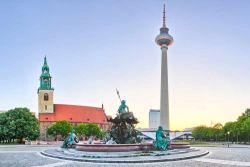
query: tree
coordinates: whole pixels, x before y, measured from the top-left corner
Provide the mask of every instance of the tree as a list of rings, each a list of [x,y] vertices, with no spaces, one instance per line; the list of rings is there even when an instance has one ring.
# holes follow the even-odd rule
[[[192,136],[196,139],[201,140],[201,141],[206,139],[207,135],[207,127],[203,125],[195,127],[193,131],[192,132]]]
[[[75,133],[76,133],[78,137],[82,137],[87,133],[86,130],[86,124],[82,123],[78,124],[78,125],[74,127],[75,131]]]
[[[213,128],[218,129],[222,129],[223,127],[224,126],[220,123],[216,123],[213,127]]]
[[[7,118],[5,113],[0,113],[0,141],[5,141],[7,138],[7,131],[6,126]]]
[[[229,122],[225,123],[223,130],[224,130],[224,134],[227,134],[229,131],[231,134],[234,124],[234,122]]]
[[[246,109],[245,112],[240,115],[237,120],[237,131],[238,129],[237,140],[239,136],[240,141],[242,141],[246,142],[248,140],[249,142],[249,137],[247,132],[246,131],[247,126],[245,122],[246,121],[250,118],[250,109]]]
[[[209,127],[205,130],[207,130],[207,139],[209,139],[209,141],[214,140],[215,136],[215,129],[213,127]]]
[[[234,141],[239,142],[243,141],[246,142],[246,141],[250,142],[250,109],[246,109],[244,113],[243,113],[238,117],[237,121],[231,122],[226,122],[224,126],[221,125],[223,124],[218,123],[216,124],[212,127],[200,126],[196,127],[193,131],[193,137],[199,140],[208,140],[215,139],[216,141],[225,139],[223,140],[227,141],[227,136],[229,140],[233,142]]]
[[[104,135],[100,128],[97,124],[91,123],[82,123],[78,125],[75,128],[76,134],[79,136],[84,136],[88,137],[92,136],[96,136],[100,138]]]
[[[21,144],[24,138],[31,140],[34,140],[39,137],[39,125],[38,121],[34,115],[32,114],[28,108],[14,108],[16,109],[12,109],[5,113],[6,115],[6,122],[4,126],[7,130],[5,130],[6,134],[6,139],[8,140],[15,139],[19,139],[19,141]]]
[[[52,124],[52,126],[47,129],[47,133],[50,135],[55,136],[53,137],[57,137],[57,135],[61,135],[61,136],[63,139],[67,137],[69,134],[72,128],[71,124],[68,122],[64,120],[62,121],[57,121],[57,122]]]
[[[88,137],[92,136],[96,136],[99,137],[101,133],[101,129],[100,128],[97,124],[91,123],[87,123],[86,126],[86,131],[85,135]]]
[[[248,142],[250,142],[250,117],[246,119],[245,119],[243,123],[242,124],[242,129],[247,138]]]
[[[199,126],[198,126],[193,130],[192,134],[195,139],[202,140],[211,141],[213,140],[218,141],[218,139],[220,139],[224,136],[223,133],[222,127],[224,127],[219,123],[218,123],[212,127],[208,127],[203,125]]]
[[[100,139],[104,139],[107,135],[107,132],[106,132],[102,130],[101,130],[97,137]]]
[[[218,123],[213,126],[214,132],[215,141],[222,140],[224,135],[223,130],[223,125],[220,123]]]
[[[250,118],[250,109],[246,109],[244,113],[242,113],[242,115],[238,117],[237,121],[239,122],[243,122],[244,121],[248,118]]]

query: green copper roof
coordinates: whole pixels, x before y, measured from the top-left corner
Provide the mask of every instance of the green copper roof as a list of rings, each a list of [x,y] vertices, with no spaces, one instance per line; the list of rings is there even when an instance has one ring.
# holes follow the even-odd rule
[[[44,59],[44,63],[42,67],[42,74],[40,76],[40,85],[39,89],[44,90],[49,90],[53,89],[51,86],[51,77],[49,71],[49,67],[47,63],[47,59],[45,55]]]
[[[42,67],[42,74],[44,74],[45,73],[49,75],[49,67],[47,63],[47,59],[45,55],[44,59],[44,63]]]

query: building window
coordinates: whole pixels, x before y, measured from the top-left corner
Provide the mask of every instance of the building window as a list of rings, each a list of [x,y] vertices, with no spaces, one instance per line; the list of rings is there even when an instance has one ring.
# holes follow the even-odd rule
[[[47,105],[45,105],[45,111],[47,111]]]
[[[44,96],[44,101],[48,101],[49,99],[49,97],[47,93],[45,93]]]

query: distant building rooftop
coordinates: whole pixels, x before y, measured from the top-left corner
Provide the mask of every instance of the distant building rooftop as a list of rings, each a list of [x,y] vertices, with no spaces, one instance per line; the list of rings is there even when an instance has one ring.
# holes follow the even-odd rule
[[[150,109],[150,112],[160,112],[160,110],[158,109]]]
[[[65,120],[71,122],[78,123],[82,122],[91,123],[106,124],[110,124],[110,122],[107,122],[107,118],[111,118],[111,116],[107,116],[102,108],[85,106],[72,105],[60,104],[54,104],[54,113],[39,113],[39,121],[42,122],[55,122],[61,120]]]

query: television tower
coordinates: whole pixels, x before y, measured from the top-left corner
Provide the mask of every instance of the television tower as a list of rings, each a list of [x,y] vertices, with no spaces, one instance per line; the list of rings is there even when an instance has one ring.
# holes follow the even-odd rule
[[[163,12],[163,24],[161,28],[160,29],[160,34],[157,36],[156,37],[155,41],[161,48],[162,55],[161,66],[161,93],[160,104],[160,126],[162,126],[163,130],[170,130],[169,123],[169,102],[168,83],[168,71],[167,58],[167,54],[168,46],[170,46],[173,42],[173,38],[169,33],[168,34],[169,30],[166,26],[165,8],[165,4],[164,3]]]

